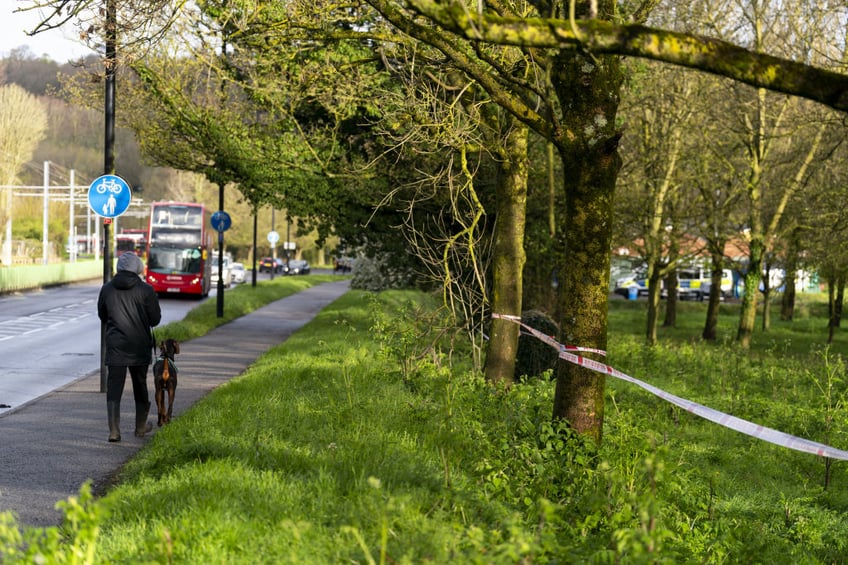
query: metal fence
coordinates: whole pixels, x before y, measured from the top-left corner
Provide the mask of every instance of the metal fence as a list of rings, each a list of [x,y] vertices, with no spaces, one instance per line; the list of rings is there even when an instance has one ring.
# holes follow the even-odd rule
[[[0,294],[17,291],[34,289],[52,285],[83,281],[103,278],[103,261],[90,260],[92,261],[79,261],[71,263],[56,263],[44,265],[29,265],[0,268]]]

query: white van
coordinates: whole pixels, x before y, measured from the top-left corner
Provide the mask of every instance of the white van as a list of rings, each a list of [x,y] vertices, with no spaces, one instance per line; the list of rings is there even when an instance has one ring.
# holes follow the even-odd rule
[[[711,284],[711,270],[694,267],[696,268],[683,268],[678,271],[678,297],[682,300],[697,300],[701,301],[707,299],[709,295]],[[728,269],[722,270],[721,287],[721,298],[729,298],[732,293],[733,283],[732,272]]]
[[[230,268],[231,258],[229,254],[225,254],[222,269],[222,275],[225,289],[231,287],[231,281]],[[214,253],[212,258],[211,275],[211,283],[216,286],[218,282],[218,254]]]

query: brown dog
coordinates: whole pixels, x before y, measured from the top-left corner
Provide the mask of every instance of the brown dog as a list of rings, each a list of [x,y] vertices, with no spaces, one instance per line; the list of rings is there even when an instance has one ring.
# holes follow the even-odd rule
[[[174,361],[174,356],[180,352],[180,345],[178,341],[171,339],[165,339],[160,344],[160,354],[153,366],[153,371],[155,390],[155,396],[158,412],[158,426],[169,423],[171,418],[177,381],[178,371]],[[168,403],[166,411],[164,394],[167,389],[168,395]]]

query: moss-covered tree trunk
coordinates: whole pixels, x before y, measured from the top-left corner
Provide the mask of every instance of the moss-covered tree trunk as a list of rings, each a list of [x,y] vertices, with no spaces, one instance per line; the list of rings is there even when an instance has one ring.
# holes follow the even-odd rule
[[[522,307],[522,274],[525,261],[524,240],[528,166],[528,128],[513,118],[509,118],[510,127],[504,141],[503,152],[496,188],[496,213],[492,265],[491,312],[521,317]],[[486,378],[491,381],[512,383],[520,328],[515,322],[493,318],[484,369]]]
[[[761,273],[763,265],[764,249],[764,242],[759,238],[754,238],[750,243],[750,250],[748,270],[745,275],[745,285],[740,314],[740,320],[737,335],[737,341],[743,349],[749,349],[756,320],[758,294],[758,289],[761,278]]]
[[[762,213],[762,168],[766,152],[765,135],[764,131],[766,120],[766,93],[761,89],[757,91],[756,122],[750,129],[759,135],[751,135],[748,147],[750,162],[750,169],[748,173],[747,186],[750,207],[748,220],[750,237],[748,270],[745,275],[745,286],[740,313],[740,318],[737,334],[737,341],[743,349],[749,349],[756,320],[758,290],[761,279],[766,250],[765,237]]]
[[[561,140],[557,143],[563,162],[566,201],[563,226],[558,232],[562,237],[565,261],[557,265],[559,285],[559,319],[562,343],[607,349],[607,321],[614,190],[621,163],[618,148],[620,133],[615,126],[622,76],[619,57],[613,56],[588,57],[563,51],[555,60],[552,82],[564,110],[563,126],[575,134],[575,139]],[[558,365],[553,417],[567,420],[574,429],[600,442],[603,428],[605,376],[561,360]],[[603,1],[599,3],[599,14],[611,8],[611,2]]]

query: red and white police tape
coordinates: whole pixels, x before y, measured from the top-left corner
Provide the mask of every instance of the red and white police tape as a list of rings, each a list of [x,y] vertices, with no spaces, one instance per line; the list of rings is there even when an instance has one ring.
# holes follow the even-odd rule
[[[553,338],[521,322],[519,317],[494,313],[491,317],[508,320],[518,324],[529,333],[559,351],[559,357],[564,360],[591,370],[611,376],[634,384],[661,398],[698,416],[744,434],[787,448],[833,459],[848,460],[848,451],[837,449],[827,445],[790,435],[783,432],[755,424],[739,418],[676,396],[621,372],[608,365],[584,357],[573,352],[587,352],[605,355],[603,350],[562,345]]]

